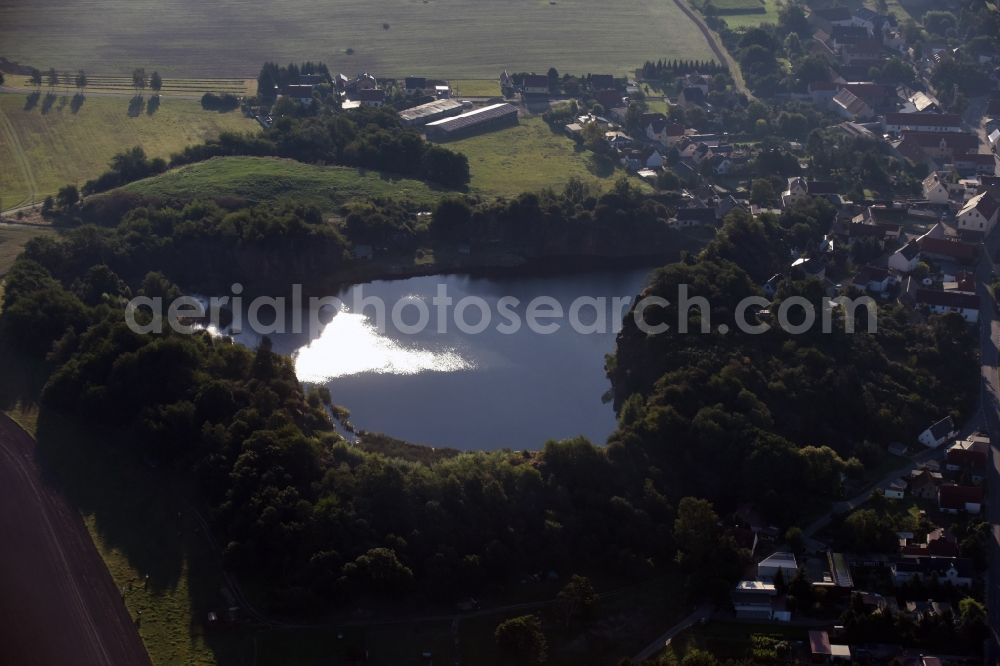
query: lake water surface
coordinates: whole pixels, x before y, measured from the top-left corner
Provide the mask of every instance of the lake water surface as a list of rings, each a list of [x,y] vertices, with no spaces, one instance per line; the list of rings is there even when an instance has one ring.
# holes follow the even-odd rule
[[[350,289],[337,295],[345,304],[315,338],[305,334],[271,334],[274,351],[292,356],[300,381],[327,384],[335,403],[349,408],[354,426],[421,444],[467,449],[539,449],[546,440],[582,435],[602,444],[616,425],[612,405],[601,400],[611,387],[604,373],[604,356],[613,350],[622,304],[615,313],[613,298],[632,299],[643,287],[650,270],[645,268],[536,277],[472,277],[465,275],[444,275],[360,284],[362,296],[385,303],[385,325],[380,328],[377,309],[371,305],[359,310]],[[456,307],[439,308],[433,300],[442,288],[455,304],[471,295],[491,310],[491,323],[481,333],[458,330]],[[544,325],[559,324],[556,331],[545,334],[528,329],[528,304],[538,297],[549,297],[563,309],[564,318],[535,319]],[[581,297],[599,299],[580,304],[576,319],[587,331],[598,328],[597,309],[604,298],[604,332],[577,333],[568,316],[572,303]],[[466,308],[461,319],[474,329],[483,320],[479,306]],[[419,333],[408,330],[419,325],[420,313],[415,301],[422,301],[430,315],[428,323]],[[394,326],[391,308],[403,298],[407,303]],[[251,346],[258,341],[246,333],[236,337]],[[521,321],[520,330],[513,331],[513,317]],[[501,298],[506,305],[501,316]]]

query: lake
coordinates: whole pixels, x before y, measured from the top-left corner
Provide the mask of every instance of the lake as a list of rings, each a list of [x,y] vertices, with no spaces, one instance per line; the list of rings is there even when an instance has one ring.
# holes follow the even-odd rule
[[[335,403],[351,410],[351,422],[360,429],[379,432],[414,443],[463,449],[538,449],[548,440],[582,435],[602,444],[616,425],[612,406],[601,399],[611,388],[604,372],[604,356],[614,350],[616,331],[628,301],[644,287],[650,268],[525,277],[483,277],[444,275],[372,282],[347,289],[337,295],[344,305],[322,307],[324,326],[309,334],[310,313],[299,316],[303,333],[271,334],[274,351],[292,356],[300,381],[327,384]],[[245,332],[236,338],[252,346],[260,340]]]

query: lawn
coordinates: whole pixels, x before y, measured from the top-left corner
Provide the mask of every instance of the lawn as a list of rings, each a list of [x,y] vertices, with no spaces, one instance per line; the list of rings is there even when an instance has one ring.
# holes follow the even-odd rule
[[[421,205],[431,206],[442,194],[418,180],[388,177],[377,172],[348,167],[318,166],[280,158],[244,157],[225,157],[194,164],[172,170],[164,174],[127,185],[124,190],[173,200],[203,197],[229,196],[243,198],[253,202],[286,200],[315,205],[326,211],[353,199],[392,198],[409,200]]]
[[[498,78],[493,79],[463,79],[451,81],[452,91],[454,97],[489,97],[502,95]]]
[[[779,7],[778,0],[711,0],[711,4],[715,7],[717,14],[724,19],[731,29],[737,29],[755,27],[766,23],[777,24]],[[706,2],[699,1],[695,3],[700,10]]]
[[[44,92],[36,104],[31,105],[27,94],[0,94],[0,206],[5,209],[40,200],[67,183],[80,184],[104,171],[113,155],[129,147],[140,145],[152,156],[166,157],[188,145],[198,143],[225,130],[256,130],[258,124],[236,112],[222,114],[202,110],[198,101],[164,98],[153,115],[143,112],[134,117],[129,117],[129,98],[92,95],[74,113],[70,94],[57,96],[47,109]]]
[[[537,115],[521,119],[518,126],[444,144],[447,148],[462,152],[468,157],[472,176],[471,188],[478,191],[511,196],[527,191],[537,191],[545,187],[560,189],[573,175],[606,188],[624,173],[617,169],[608,174],[596,174],[591,167],[590,152],[576,146],[574,141],[563,134],[555,132]]]
[[[158,71],[167,77],[254,77],[263,61],[323,60],[333,68],[350,74],[368,70],[380,76],[419,75],[474,78],[496,77],[501,69],[545,72],[551,65],[562,71],[626,73],[649,59],[679,57],[708,60],[713,56],[701,34],[673,2],[648,0],[615,4],[600,0],[512,0],[499,5],[483,0],[285,0],[277,2],[195,3],[178,0],[96,0],[83,7],[72,0],[0,3],[0,41],[6,58],[41,69],[84,70],[126,77],[135,66]]]
[[[7,273],[16,258],[21,252],[28,241],[38,236],[53,233],[51,228],[43,226],[10,226],[2,225],[0,229],[0,278]]]

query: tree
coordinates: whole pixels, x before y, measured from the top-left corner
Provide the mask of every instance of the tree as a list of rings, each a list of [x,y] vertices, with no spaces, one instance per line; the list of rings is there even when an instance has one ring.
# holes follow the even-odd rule
[[[82,91],[88,84],[87,76],[83,70],[79,70],[76,76],[75,81],[75,86]]]
[[[162,87],[162,79],[158,72],[154,71],[150,76],[149,81],[149,86],[151,90],[158,94]]]
[[[494,635],[498,651],[503,658],[511,663],[530,665],[544,664],[547,657],[547,641],[542,631],[539,617],[532,615],[527,615],[510,619],[500,623],[496,629]]]
[[[987,618],[986,609],[982,603],[968,596],[959,602],[958,629],[963,638],[971,645],[978,645],[984,640],[987,634],[986,622]]]
[[[55,68],[50,68],[47,73],[48,85],[51,88],[55,87],[59,82],[59,77],[57,72]]]
[[[76,186],[71,184],[63,187],[58,191],[56,199],[58,205],[62,210],[67,211],[73,208],[79,201],[79,192]]]
[[[2,72],[0,72],[0,86],[3,86],[4,84],[4,76]]]
[[[558,597],[565,613],[567,627],[575,617],[586,620],[591,616],[596,605],[597,599],[595,591],[589,578],[577,575],[573,575],[565,586],[560,590]]]
[[[31,68],[30,75],[30,81],[32,85],[36,87],[40,87],[42,83],[42,75],[39,70],[35,68]]]
[[[431,228],[436,236],[450,239],[468,235],[468,228],[472,215],[472,211],[469,205],[464,199],[457,197],[447,197],[441,199],[433,213]]]
[[[946,11],[933,10],[925,12],[923,19],[924,28],[931,33],[939,36],[943,36],[950,30],[954,30],[957,25],[957,20],[955,16],[952,12]]]
[[[146,88],[146,76],[144,68],[138,68],[133,71],[132,80],[133,78],[133,87],[138,91]]]
[[[692,497],[684,497],[679,501],[674,527],[674,536],[679,549],[684,553],[685,559],[689,558],[696,563],[707,559],[712,555],[718,540],[718,517],[709,501]]]
[[[771,205],[775,203],[776,199],[776,194],[773,186],[769,180],[765,179],[754,179],[751,186],[750,202],[760,205]]]

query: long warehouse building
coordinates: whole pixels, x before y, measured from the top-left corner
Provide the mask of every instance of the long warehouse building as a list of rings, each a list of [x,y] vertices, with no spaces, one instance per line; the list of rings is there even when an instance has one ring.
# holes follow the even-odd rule
[[[518,112],[517,107],[507,103],[499,103],[461,114],[457,116],[432,122],[426,125],[427,138],[436,141],[443,141],[466,137],[479,132],[510,126],[517,124]]]
[[[419,126],[442,119],[458,115],[467,107],[457,100],[451,99],[444,99],[430,102],[400,111],[399,115],[403,125],[408,126]]]

